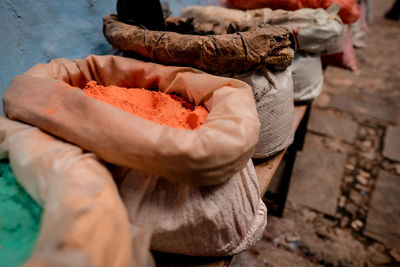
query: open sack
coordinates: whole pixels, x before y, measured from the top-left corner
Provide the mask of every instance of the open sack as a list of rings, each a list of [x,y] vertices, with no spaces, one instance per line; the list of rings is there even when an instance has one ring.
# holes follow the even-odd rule
[[[120,50],[133,52],[149,60],[168,65],[190,66],[215,74],[220,74],[236,72],[244,72],[264,67],[280,70],[284,69],[290,65],[293,58],[293,53],[290,33],[287,29],[280,27],[259,28],[253,31],[208,35],[204,36],[189,34],[184,34],[168,31],[159,31],[147,30],[134,25],[127,24],[119,20],[117,15],[110,15],[103,18],[103,29],[105,37],[112,46]]]
[[[150,228],[152,234],[150,247],[161,251],[200,256],[221,256],[239,253],[253,245],[261,236],[266,223],[266,207],[260,198],[257,178],[250,158],[257,142],[260,125],[251,88],[247,84],[234,79],[213,76],[190,68],[168,67],[136,60],[111,56],[91,56],[83,60],[68,61],[64,59],[54,60],[49,65],[39,64],[24,74],[14,79],[4,98],[5,113],[11,118],[27,122],[80,146],[117,166],[109,166],[116,180],[131,223],[137,229]],[[104,85],[152,88],[169,93],[174,92],[197,104],[204,103],[210,114],[200,129],[196,130],[177,129],[151,122],[85,96],[80,88],[91,78]],[[209,185],[202,188],[196,185]]]
[[[196,26],[211,29],[221,29],[221,25],[231,25],[240,30],[244,30],[254,28],[265,24],[273,26],[283,26],[289,29],[295,34],[297,50],[302,50],[313,53],[321,53],[327,50],[327,45],[333,42],[340,36],[343,26],[341,21],[337,14],[339,8],[334,6],[326,10],[320,8],[316,9],[304,8],[296,11],[278,10],[273,10],[269,8],[264,8],[245,11],[213,6],[190,6],[183,9],[180,16],[189,19],[193,18],[193,22]]]
[[[13,80],[3,99],[5,113],[9,118],[29,123],[96,154],[107,162],[143,171],[152,174],[165,177],[176,182],[197,185],[206,185],[217,184],[225,181],[244,168],[254,151],[254,147],[257,142],[260,125],[251,88],[246,84],[238,80],[213,76],[190,68],[170,67],[114,56],[90,56],[85,59],[72,61],[64,59],[57,59],[48,64],[39,64]],[[107,104],[85,96],[81,89],[89,80],[95,80],[103,85],[115,85],[125,87],[153,88],[166,93],[175,93],[198,105],[203,103],[210,112],[203,126],[197,130],[176,129],[137,117]]]
[[[43,207],[43,211],[40,234],[30,259],[23,266],[80,266],[84,267],[97,266],[133,266],[137,267],[151,266],[152,262],[148,249],[150,245],[151,231],[144,229],[135,232],[130,226],[126,210],[119,196],[117,188],[110,173],[93,153],[85,153],[78,147],[59,140],[45,133],[34,127],[0,117],[0,158],[8,157],[13,171],[18,181],[33,198]]]

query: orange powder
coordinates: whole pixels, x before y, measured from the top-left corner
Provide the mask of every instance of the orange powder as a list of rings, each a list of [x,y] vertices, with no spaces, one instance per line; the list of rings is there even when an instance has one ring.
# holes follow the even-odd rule
[[[97,84],[96,80],[88,82],[83,90],[86,95],[101,101],[112,105],[123,110],[149,120],[176,128],[193,129],[198,129],[204,122],[208,114],[208,112],[204,106],[196,106],[188,102],[180,96],[173,95],[137,88],[126,88],[115,86],[109,86],[105,87]]]

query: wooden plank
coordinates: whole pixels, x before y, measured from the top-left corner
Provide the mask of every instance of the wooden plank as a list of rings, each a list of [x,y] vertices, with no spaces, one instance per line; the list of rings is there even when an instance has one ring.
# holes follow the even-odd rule
[[[232,256],[226,257],[194,257],[183,255],[165,253],[153,251],[153,255],[156,261],[156,266],[159,267],[228,267],[233,257]]]
[[[260,195],[262,196],[265,194],[274,174],[276,171],[283,157],[287,150],[288,149],[284,149],[284,150],[278,153],[271,157],[265,159],[261,159],[254,160],[256,173],[258,178],[260,189]],[[294,131],[296,131],[300,124],[305,114],[308,105],[303,105],[301,106],[296,106],[294,109]]]
[[[228,267],[233,257],[216,258],[208,257],[192,257],[183,255],[169,254],[167,253],[153,252],[157,267]],[[255,168],[259,182],[261,196],[264,195],[272,178],[282,159],[287,149],[286,149],[273,156],[262,160],[257,160],[257,164]],[[296,106],[294,110],[294,130],[296,131],[299,126],[301,121],[306,113],[307,105]]]

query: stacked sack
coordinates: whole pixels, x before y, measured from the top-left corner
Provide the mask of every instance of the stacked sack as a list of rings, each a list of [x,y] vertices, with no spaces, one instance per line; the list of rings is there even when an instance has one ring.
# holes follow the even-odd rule
[[[104,33],[106,38],[113,47],[123,51],[133,52],[149,60],[153,60],[162,64],[191,66],[208,72],[222,76],[235,78],[246,82],[252,87],[261,125],[259,140],[253,155],[254,158],[264,158],[272,155],[289,146],[293,140],[293,85],[290,71],[287,67],[292,63],[293,55],[293,35],[286,28],[269,26],[251,28],[247,27],[233,29],[231,24],[221,24],[217,27],[207,28],[207,23],[192,23],[184,18],[167,18],[166,23],[177,32],[168,32],[147,30],[137,26],[128,24],[120,20],[118,16],[111,15],[104,18]],[[192,27],[190,32],[186,33],[190,27]]]
[[[292,75],[294,86],[294,102],[310,101],[316,98],[322,90],[323,84],[323,76],[320,55],[335,48],[336,44],[342,41],[343,26],[339,17],[337,16],[338,8],[334,6],[326,10],[320,8],[316,9],[305,8],[294,11],[280,10],[273,10],[269,8],[264,8],[245,11],[220,7],[193,6],[185,8],[180,15],[188,19],[193,19],[194,23],[204,27],[215,29],[219,29],[221,24],[230,25],[239,29],[249,29],[258,27],[264,25],[284,26],[292,31],[296,39],[296,53],[293,61],[289,69]]]
[[[60,266],[144,266],[149,260],[149,248],[167,252],[199,256],[217,256],[237,254],[249,248],[261,237],[266,224],[266,208],[260,197],[257,177],[251,160],[258,137],[260,125],[252,90],[246,83],[234,79],[215,76],[187,67],[172,67],[115,56],[90,56],[81,60],[56,59],[47,64],[39,64],[14,79],[3,97],[5,118],[0,119],[1,146],[0,155],[9,158],[16,177],[32,196],[43,206],[45,211],[38,243],[27,265]],[[174,93],[197,105],[203,104],[209,112],[205,123],[197,130],[177,129],[138,117],[85,95],[81,89],[92,79],[105,86],[114,85],[123,87],[156,89],[166,93]]]
[[[241,0],[222,0],[221,3],[227,7],[247,10],[248,9],[265,8],[291,10],[289,11],[300,10],[306,8],[310,8],[315,9],[320,8],[328,10],[334,5],[339,7],[338,14],[345,25],[343,26],[343,30],[340,37],[333,43],[329,46],[327,50],[322,52],[321,54],[322,63],[327,66],[330,65],[356,71],[357,69],[353,46],[352,27],[355,34],[359,35],[360,30],[353,29],[360,23],[359,19],[363,12],[365,16],[365,8],[360,10],[360,8],[356,0],[291,0],[287,1],[273,0],[253,0],[249,1]],[[360,42],[356,39],[356,45]],[[365,24],[363,27],[365,31]]]

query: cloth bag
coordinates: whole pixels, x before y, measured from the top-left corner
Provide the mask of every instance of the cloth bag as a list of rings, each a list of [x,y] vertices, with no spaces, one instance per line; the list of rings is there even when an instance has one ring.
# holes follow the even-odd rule
[[[258,182],[253,164],[250,159],[246,166],[223,184],[203,187],[197,187],[174,183],[162,177],[152,175],[132,169],[117,167],[112,172],[118,183],[121,196],[127,208],[131,223],[139,228],[151,225],[152,231],[151,248],[158,251],[196,256],[224,256],[238,254],[250,248],[261,238],[267,222],[267,211],[265,205],[260,197]]]
[[[294,101],[297,102],[307,101],[311,101],[317,98],[320,94],[323,88],[323,79],[322,66],[321,62],[320,55],[303,52],[297,52],[294,60],[292,64],[289,68],[292,73],[294,88]]]
[[[148,250],[150,243],[151,231],[144,229],[140,232],[132,232],[126,210],[119,196],[117,188],[110,173],[93,153],[85,153],[78,147],[59,140],[41,131],[35,127],[0,117],[0,158],[8,157],[14,174],[18,181],[25,189],[43,208],[43,212],[40,233],[31,257],[23,266],[80,266],[84,267],[93,266],[118,266],[122,267],[133,266],[138,267],[153,265]]]
[[[132,168],[169,179],[175,182],[197,185],[209,185],[222,183],[244,168],[253,153],[257,142],[260,125],[251,88],[243,82],[233,79],[213,76],[191,68],[169,67],[127,58],[112,56],[90,56],[85,59],[72,61],[64,59],[57,59],[48,64],[39,64],[13,80],[8,90],[3,96],[4,110],[7,117],[34,125],[50,133],[96,154],[105,161],[121,166]],[[153,89],[168,93],[175,93],[198,105],[203,103],[210,113],[200,129],[196,130],[177,129],[146,120],[84,95],[81,89],[89,80],[95,80],[105,86],[112,85]]]
[[[297,50],[302,50],[313,53],[320,53],[327,50],[327,44],[338,38],[342,31],[343,26],[341,21],[337,14],[339,7],[333,6],[326,10],[320,8],[316,9],[304,8],[296,11],[278,10],[273,10],[269,8],[264,8],[245,11],[213,6],[190,6],[183,9],[181,13],[181,17],[188,18],[192,18],[197,27],[201,27],[201,24],[205,25],[212,24],[211,29],[219,29],[221,24],[226,25],[232,24],[240,30],[244,30],[266,24],[274,26],[283,26],[289,29],[293,32],[296,39]]]
[[[293,103],[293,84],[292,73],[289,68],[284,71],[270,71],[264,68],[246,74],[234,75],[233,77],[247,83],[252,87],[257,110],[261,125],[259,139],[252,158],[265,158],[273,155],[289,146],[293,141],[294,136],[293,121],[294,104]]]

